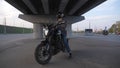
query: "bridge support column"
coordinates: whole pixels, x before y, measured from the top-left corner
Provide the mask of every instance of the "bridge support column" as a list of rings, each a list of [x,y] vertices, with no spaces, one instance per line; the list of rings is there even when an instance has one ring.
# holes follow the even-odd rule
[[[34,33],[34,38],[37,39],[42,39],[43,37],[43,25],[41,24],[33,23],[33,29],[34,27],[33,32],[34,32],[33,35]]]
[[[67,32],[67,36],[68,38],[72,37],[72,24],[67,24],[67,29],[66,27]]]

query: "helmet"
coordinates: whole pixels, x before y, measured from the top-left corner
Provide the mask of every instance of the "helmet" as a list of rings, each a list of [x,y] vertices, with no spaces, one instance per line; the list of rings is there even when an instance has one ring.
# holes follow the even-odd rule
[[[58,12],[57,17],[58,18],[63,18],[64,16],[65,15],[61,12]]]

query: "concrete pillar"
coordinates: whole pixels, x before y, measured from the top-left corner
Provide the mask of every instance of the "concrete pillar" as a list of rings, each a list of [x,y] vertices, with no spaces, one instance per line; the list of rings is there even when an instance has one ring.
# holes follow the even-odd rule
[[[33,26],[34,29],[33,30],[34,38],[37,39],[42,39],[43,37],[43,25],[41,24],[34,23]]]
[[[67,36],[68,38],[72,37],[72,24],[67,24],[67,29],[66,27],[67,32]]]

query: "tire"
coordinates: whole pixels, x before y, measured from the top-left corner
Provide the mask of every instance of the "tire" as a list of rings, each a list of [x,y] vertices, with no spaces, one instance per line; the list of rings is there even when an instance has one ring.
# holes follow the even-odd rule
[[[45,44],[41,43],[42,44],[39,44],[35,50],[35,58],[38,63],[44,65],[48,63],[49,63],[50,59],[51,61],[52,55],[50,49],[50,47],[48,51],[43,50],[40,50],[45,47],[46,47]],[[46,54],[47,52],[48,57],[45,59],[44,55],[45,57],[44,52],[45,51]],[[44,57],[44,60],[41,60],[41,54],[43,59]]]

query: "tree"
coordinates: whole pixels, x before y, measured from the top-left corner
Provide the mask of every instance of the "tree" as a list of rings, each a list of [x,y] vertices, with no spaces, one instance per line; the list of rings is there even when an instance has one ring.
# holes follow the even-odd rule
[[[113,24],[109,30],[110,33],[115,33],[113,32],[117,33],[115,32],[120,32],[120,23],[115,23],[117,24]]]
[[[114,23],[109,30],[110,33],[113,33],[115,28],[114,29],[115,25]]]

